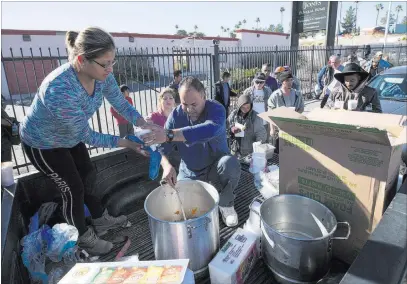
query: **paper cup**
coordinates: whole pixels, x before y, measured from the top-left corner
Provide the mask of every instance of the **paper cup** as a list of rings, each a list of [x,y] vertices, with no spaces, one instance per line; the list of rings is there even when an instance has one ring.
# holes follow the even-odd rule
[[[10,186],[14,184],[13,169],[12,162],[5,162],[1,163],[1,185],[6,187]]]
[[[355,110],[357,107],[357,102],[359,101],[355,100],[349,100],[348,103],[348,110]]]
[[[337,109],[343,109],[344,107],[344,101],[335,101],[334,104],[334,108]]]

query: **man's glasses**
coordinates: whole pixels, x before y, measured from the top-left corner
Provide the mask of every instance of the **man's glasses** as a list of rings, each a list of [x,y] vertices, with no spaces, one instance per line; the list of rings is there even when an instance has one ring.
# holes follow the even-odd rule
[[[98,61],[93,60],[92,61],[100,66],[105,69],[109,69],[107,68],[112,67],[118,62],[116,61],[114,61],[110,64],[104,64],[106,65],[96,62]]]
[[[255,83],[256,84],[258,85],[263,84],[266,82],[264,81],[260,81],[256,80]]]

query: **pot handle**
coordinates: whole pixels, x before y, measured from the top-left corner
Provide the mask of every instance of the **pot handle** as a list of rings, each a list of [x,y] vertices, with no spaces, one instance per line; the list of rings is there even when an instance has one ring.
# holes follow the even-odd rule
[[[341,240],[347,240],[349,237],[351,233],[351,227],[349,223],[350,222],[337,222],[337,225],[342,224],[347,226],[348,230],[347,235],[344,237],[332,237],[332,239]]]
[[[205,217],[205,221],[201,224],[197,226],[193,226],[188,224],[186,225],[187,229],[188,237],[191,238],[192,238],[192,230],[195,229],[199,228],[203,226],[205,227],[205,229],[206,231],[210,222],[211,224],[211,219],[207,217]]]
[[[256,201],[257,202],[261,204],[265,201],[263,197],[259,196],[259,197],[254,198],[252,202],[250,203],[249,208],[250,210],[259,216],[260,216],[260,213],[256,211],[253,207],[253,205]]]

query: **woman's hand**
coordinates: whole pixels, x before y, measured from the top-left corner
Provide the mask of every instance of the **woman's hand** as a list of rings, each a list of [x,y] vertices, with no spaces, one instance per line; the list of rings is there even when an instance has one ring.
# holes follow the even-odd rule
[[[154,144],[161,144],[166,142],[167,140],[166,130],[162,127],[154,124],[146,124],[141,128],[151,130],[151,132],[144,135],[141,138],[144,142],[146,146],[150,146]]]
[[[146,157],[149,157],[149,153],[146,151],[141,149],[142,147],[142,145],[135,142],[131,141],[127,139],[123,139],[121,138],[118,143],[118,146],[121,147],[127,148],[131,149],[140,154]]]

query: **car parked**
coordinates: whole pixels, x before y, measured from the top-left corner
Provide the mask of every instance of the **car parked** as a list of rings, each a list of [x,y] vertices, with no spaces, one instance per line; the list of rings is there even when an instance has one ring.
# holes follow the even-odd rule
[[[407,115],[407,66],[399,66],[397,67],[393,67],[384,71],[378,75],[371,79],[372,80],[367,85],[377,90],[378,95],[381,103],[383,113],[403,115]]]

